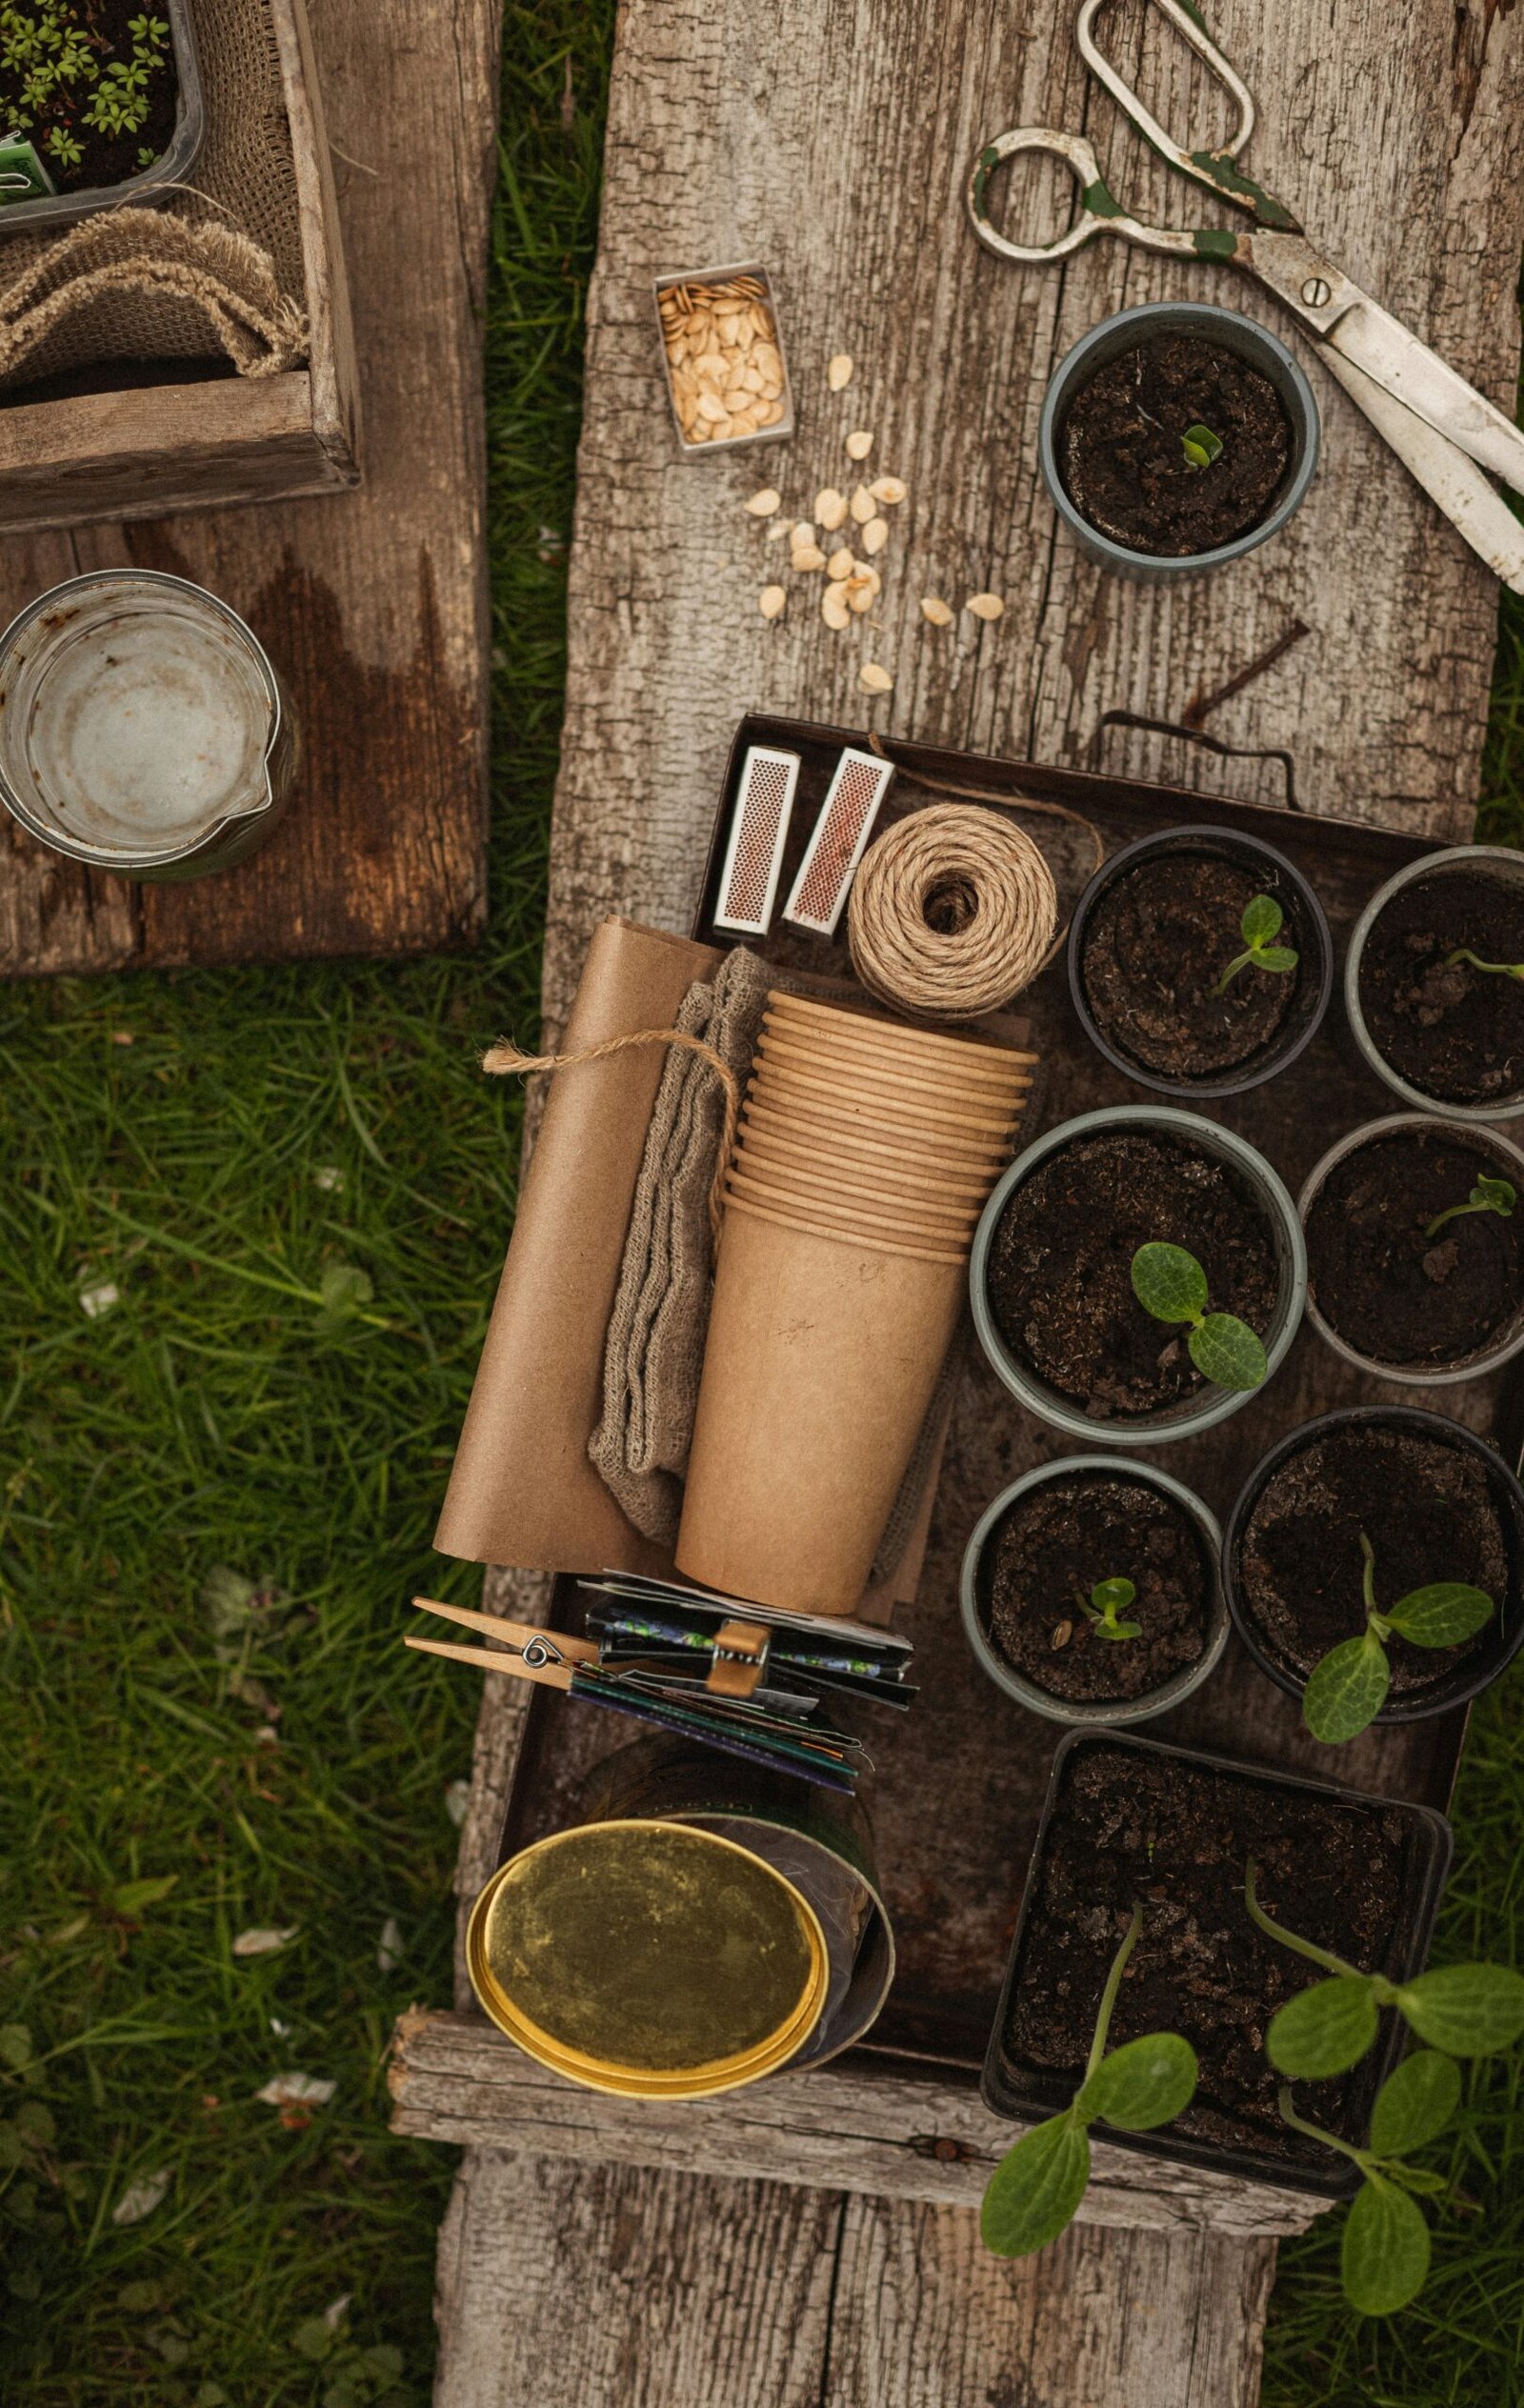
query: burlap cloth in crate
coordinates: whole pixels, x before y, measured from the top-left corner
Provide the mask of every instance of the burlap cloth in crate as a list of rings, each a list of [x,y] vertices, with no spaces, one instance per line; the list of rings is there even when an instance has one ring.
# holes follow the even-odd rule
[[[207,142],[188,182],[163,209],[130,205],[101,211],[62,231],[0,235],[0,389],[113,361],[208,357],[223,352],[244,375],[263,376],[299,366],[307,354],[305,293],[293,162],[270,0],[190,0],[207,110]]]

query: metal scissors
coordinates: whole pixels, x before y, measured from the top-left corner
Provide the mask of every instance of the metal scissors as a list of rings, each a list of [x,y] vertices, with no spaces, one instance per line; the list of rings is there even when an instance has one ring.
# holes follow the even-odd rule
[[[1238,114],[1233,136],[1217,150],[1185,150],[1161,125],[1097,47],[1093,28],[1107,0],[1081,0],[1075,40],[1086,64],[1164,161],[1253,220],[1250,231],[1154,227],[1130,216],[1111,191],[1088,140],[1064,131],[1030,127],[1005,132],[982,148],[970,179],[967,203],[977,238],[997,256],[1021,263],[1050,263],[1073,253],[1102,233],[1113,234],[1152,251],[1233,264],[1255,277],[1283,302],[1319,344],[1319,357],[1468,542],[1514,591],[1524,592],[1524,530],[1484,472],[1524,493],[1524,433],[1435,353],[1310,244],[1293,213],[1236,165],[1254,130],[1253,96],[1211,37],[1192,0],[1153,1],[1227,91]],[[1002,163],[1024,151],[1054,155],[1071,170],[1079,188],[1079,212],[1073,226],[1048,245],[1024,245],[1004,237],[988,216],[990,178]]]

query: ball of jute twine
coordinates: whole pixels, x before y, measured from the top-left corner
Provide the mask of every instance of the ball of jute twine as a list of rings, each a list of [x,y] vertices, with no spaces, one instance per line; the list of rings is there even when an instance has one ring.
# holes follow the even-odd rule
[[[1049,955],[1058,925],[1058,901],[1053,875],[1039,848],[1023,831],[987,811],[945,803],[932,806],[900,821],[873,842],[855,876],[849,904],[849,940],[853,966],[862,984],[880,1000],[903,1012],[944,1020],[973,1019],[1003,1006],[1031,982]]]

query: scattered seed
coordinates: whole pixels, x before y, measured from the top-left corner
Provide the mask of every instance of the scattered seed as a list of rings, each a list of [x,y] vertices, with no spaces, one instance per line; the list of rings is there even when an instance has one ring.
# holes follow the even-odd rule
[[[1066,1619],[1059,1622],[1053,1633],[1051,1643],[1053,1650],[1059,1650],[1068,1644],[1073,1635],[1073,1627],[1072,1620]]]
[[[851,611],[857,615],[862,615],[872,609],[877,596],[878,587],[875,581],[871,583],[867,577],[859,575],[848,580],[844,589]]]
[[[847,436],[845,446],[849,457],[857,463],[866,460],[872,447],[873,437],[872,432],[863,430],[855,430]]]
[[[891,672],[875,662],[865,662],[861,667],[858,673],[859,684],[867,691],[876,693],[889,693],[892,689],[894,680]]]
[[[827,563],[827,576],[835,582],[852,576],[858,565],[851,548],[844,546],[832,552]]]
[[[744,506],[749,513],[759,518],[773,516],[780,509],[781,496],[775,489],[768,488],[753,493]]]
[[[818,572],[827,567],[826,555],[816,544],[794,547],[791,556],[791,565],[797,572]]]
[[[863,525],[861,539],[865,552],[872,556],[882,551],[888,541],[890,532],[889,523],[880,516],[873,516]]]
[[[792,523],[784,518],[778,518],[767,529],[765,540],[771,543],[777,541],[791,532]]]
[[[944,627],[952,623],[954,613],[948,604],[938,596],[927,596],[922,598],[920,605],[921,612],[926,620],[935,626]]]
[[[850,355],[841,353],[833,356],[828,364],[827,375],[828,387],[832,392],[844,390],[851,380],[853,372],[853,361]]]
[[[820,527],[829,532],[833,532],[841,527],[848,513],[847,498],[836,489],[825,488],[816,494],[814,502],[814,516]]]
[[[827,626],[836,632],[844,631],[850,625],[850,614],[844,588],[841,583],[828,583],[824,591],[821,607],[822,617]]]
[[[864,525],[876,514],[876,506],[872,495],[864,485],[859,484],[854,490],[850,506],[852,518],[860,526]]]
[[[800,521],[794,523],[792,532],[792,541],[795,547],[813,544],[815,540],[816,530],[812,521]]]
[[[785,587],[774,584],[762,589],[758,598],[758,608],[764,619],[772,620],[780,616],[786,606],[787,596]]]
[[[884,506],[896,506],[906,499],[908,489],[902,480],[893,475],[884,475],[875,480],[870,490],[875,501]]]
[[[1003,615],[1006,605],[1000,596],[992,592],[979,592],[970,597],[965,607],[971,613],[987,622],[993,622]]]

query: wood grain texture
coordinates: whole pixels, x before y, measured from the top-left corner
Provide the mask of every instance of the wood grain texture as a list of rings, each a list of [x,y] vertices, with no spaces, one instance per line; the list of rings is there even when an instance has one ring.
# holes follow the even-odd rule
[[[1085,129],[1121,196],[1143,216],[1199,223],[1213,204],[1153,159],[1079,65],[1070,9],[927,10],[909,0],[792,0],[787,39],[805,72],[779,72],[774,19],[690,0],[628,0],[612,96],[600,263],[590,298],[589,391],[572,582],[572,677],[554,847],[547,998],[552,1021],[564,1012],[592,922],[613,905],[677,930],[688,925],[727,734],[742,707],[789,710],[993,752],[1077,764],[1110,705],[1178,715],[1301,618],[1313,632],[1211,722],[1230,739],[1289,746],[1312,807],[1463,834],[1474,797],[1496,620],[1495,585],[1313,359],[1310,368],[1325,417],[1324,467],[1287,533],[1225,572],[1166,590],[1111,579],[1085,563],[1056,524],[1034,470],[1036,416],[1052,367],[1087,327],[1117,306],[1168,296],[1219,300],[1287,331],[1276,305],[1231,269],[1158,259],[1100,240],[1059,270],[1017,269],[985,254],[967,229],[961,189],[981,140],[1024,122]],[[1499,403],[1511,404],[1519,336],[1513,298],[1524,217],[1513,150],[1524,88],[1524,18],[1477,0],[1341,0],[1334,25],[1321,0],[1215,0],[1211,24],[1260,103],[1252,170],[1302,211],[1313,240]],[[801,424],[793,442],[706,461],[677,457],[652,331],[651,278],[658,271],[750,256],[773,269]],[[777,563],[739,503],[765,483],[803,515],[817,486],[851,476],[841,439],[853,425],[875,431],[874,464],[907,479],[874,620],[832,636],[800,580],[782,620],[763,625],[755,595]],[[1158,16],[1122,0],[1102,19],[1101,37],[1173,129],[1221,140],[1228,124],[1196,62]],[[961,598],[986,586],[1007,596],[1005,619],[931,631],[917,613],[922,592]],[[898,681],[888,702],[872,704],[854,682],[868,645]],[[1020,193],[1028,234],[1057,231],[1056,191]],[[1224,788],[1224,767],[1170,750],[1169,773]],[[1158,741],[1136,738],[1111,765],[1159,774]],[[824,365],[840,349],[860,364],[845,394],[825,393]]]
[[[484,917],[488,720],[481,344],[489,198],[493,175],[500,0],[442,0],[424,10],[401,0],[308,0],[334,159],[368,447],[364,489],[271,507],[10,538],[0,544],[0,620],[50,585],[91,568],[131,562],[187,576],[213,590],[249,620],[289,680],[302,727],[305,752],[295,801],[269,846],[240,867],[199,885],[141,887],[60,862],[8,823],[0,842],[0,971],[9,975],[332,954],[391,954],[471,941]],[[346,342],[341,300],[332,295],[335,345]]]
[[[474,2146],[549,2150],[585,2159],[779,2178],[812,2187],[876,2193],[938,2204],[977,2205],[993,2165],[1022,2129],[983,2107],[975,2079],[862,2050],[801,2075],[781,2077],[712,2099],[667,2106],[588,2092],[535,2065],[478,2014],[435,2015],[415,2009],[398,2021],[390,2070],[394,2129],[417,2137]],[[1085,2222],[1166,2232],[1191,2227],[1266,2237],[1303,2231],[1326,2204],[1300,2193],[1200,2171],[1117,2146],[1093,2135],[1093,2177],[1080,2213]]]

